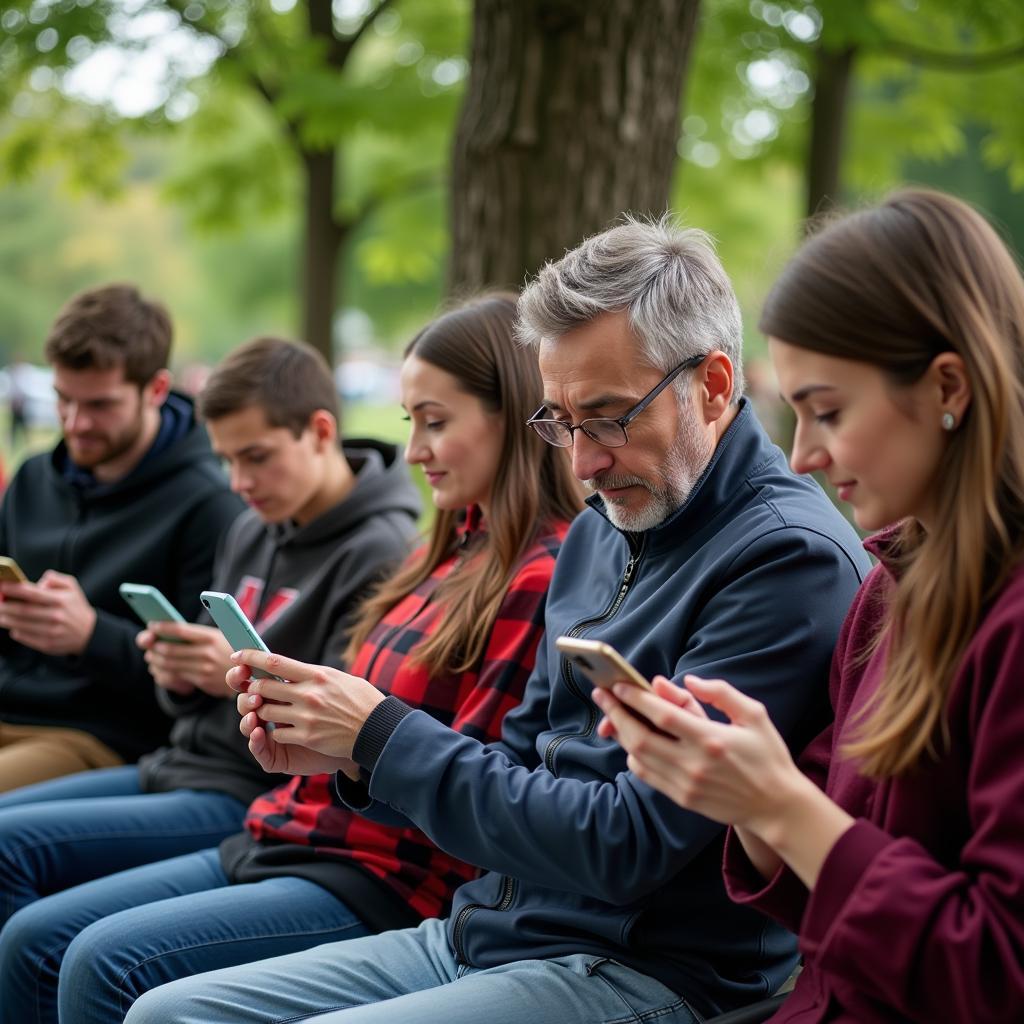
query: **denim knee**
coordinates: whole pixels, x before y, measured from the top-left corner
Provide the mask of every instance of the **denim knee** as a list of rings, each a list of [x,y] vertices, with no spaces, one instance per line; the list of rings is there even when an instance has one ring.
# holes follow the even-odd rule
[[[55,992],[58,972],[65,943],[59,925],[35,903],[23,908],[14,914],[0,930],[0,1005],[11,1020],[33,1019],[41,990],[48,987],[52,996]]]

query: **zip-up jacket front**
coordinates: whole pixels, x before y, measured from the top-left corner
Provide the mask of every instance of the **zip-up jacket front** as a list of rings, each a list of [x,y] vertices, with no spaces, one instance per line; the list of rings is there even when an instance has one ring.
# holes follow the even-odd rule
[[[361,439],[344,442],[343,450],[356,475],[355,486],[345,499],[300,528],[291,523],[267,526],[253,511],[244,512],[229,531],[218,554],[212,589],[233,594],[271,650],[302,661],[339,666],[354,612],[370,585],[393,569],[409,553],[422,501],[396,445]],[[217,698],[202,694],[182,700],[160,690],[160,701],[175,718],[170,746],[140,760],[142,790],[152,793],[187,788],[226,792],[247,805],[282,777],[266,775],[253,759],[240,732],[234,697]],[[212,623],[204,611],[198,621]]]
[[[95,630],[80,656],[52,656],[13,642],[6,631],[0,631],[0,718],[11,723],[70,728],[90,732],[130,762],[166,739],[169,722],[158,706],[151,677],[134,639],[142,626],[117,592],[121,582],[147,583],[159,588],[187,619],[200,611],[199,593],[209,585],[218,541],[242,508],[212,452],[204,428],[194,419],[191,400],[174,392],[169,399],[180,419],[183,435],[158,452],[147,456],[121,481],[89,487],[76,486],[66,474],[67,452],[62,441],[53,452],[28,459],[11,482],[0,511],[0,552],[14,557],[32,581],[50,569],[74,575],[97,614]]]
[[[630,774],[621,747],[595,734],[599,716],[588,685],[554,649],[556,637],[565,634],[609,641],[648,679],[659,673],[679,680],[687,673],[727,679],[763,703],[792,746],[799,747],[819,729],[827,713],[828,664],[844,614],[869,564],[856,535],[814,482],[794,476],[744,401],[687,502],[657,528],[627,535],[606,521],[599,498],[574,522],[558,557],[545,614],[546,632],[523,704],[505,718],[501,744],[483,745],[390,698],[378,705],[359,734],[354,755],[368,777],[368,790],[337,776],[339,791],[351,805],[380,820],[412,820],[442,849],[489,871],[458,889],[449,923],[449,937],[458,960],[482,969],[519,960],[579,953],[610,957],[667,984],[703,1016],[767,995],[783,981],[796,959],[794,938],[773,922],[727,900],[721,877],[722,827],[680,807]]]

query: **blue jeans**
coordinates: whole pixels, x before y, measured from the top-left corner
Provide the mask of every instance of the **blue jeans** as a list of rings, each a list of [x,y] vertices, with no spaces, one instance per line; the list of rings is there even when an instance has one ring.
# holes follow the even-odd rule
[[[489,969],[468,968],[456,963],[441,920],[430,919],[415,929],[400,930],[346,942],[322,945],[305,952],[180,980],[143,994],[129,1012],[123,1024],[273,1024],[300,1021],[322,1024],[616,1024],[647,1022],[654,1024],[695,1024],[698,1020],[681,998],[654,979],[602,957],[579,954],[544,960],[520,961]]]
[[[197,973],[302,950],[318,944],[368,934],[368,929],[348,908],[320,886],[300,878],[280,877],[253,884],[231,885],[223,871],[215,848],[113,874],[40,900],[12,917],[3,934],[4,960],[0,960],[0,1020],[7,1024],[42,1024],[59,1020],[64,1024],[109,1024],[120,1021],[137,997],[152,988]]]
[[[0,925],[4,924],[15,911],[41,897],[126,868],[209,847],[241,829],[246,808],[239,800],[221,793],[189,790],[142,794],[136,766],[126,766],[80,773],[18,789],[0,798]]]
[[[128,766],[82,773],[19,789],[0,798],[0,958],[0,1024],[17,1024],[37,1018],[17,1012],[17,994],[25,986],[25,933],[18,919],[42,898],[122,870],[188,852],[207,848],[240,829],[246,808],[240,801],[220,793],[180,790],[167,793],[141,794],[137,767]],[[55,938],[47,944],[36,974],[53,973],[54,987],[60,960]],[[61,920],[61,927],[68,940],[94,919],[81,910]]]

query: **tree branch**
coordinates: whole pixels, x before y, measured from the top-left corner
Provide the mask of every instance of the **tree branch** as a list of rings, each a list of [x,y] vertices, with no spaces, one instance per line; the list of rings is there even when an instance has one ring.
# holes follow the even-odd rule
[[[910,62],[925,65],[942,70],[959,71],[975,71],[992,70],[1024,60],[1024,41],[1016,43],[1011,46],[983,53],[961,53],[934,51],[897,40],[884,40],[878,48],[879,52],[902,58]]]
[[[440,184],[442,179],[439,171],[426,171],[405,178],[396,183],[393,188],[383,190],[367,197],[356,211],[350,216],[338,219],[336,223],[343,232],[348,233],[363,225],[386,203],[400,194],[410,194]]]
[[[365,17],[360,25],[351,35],[336,39],[336,44],[331,48],[330,61],[333,66],[338,69],[342,68],[360,39],[382,13],[393,4],[395,0],[379,0],[375,8]]]

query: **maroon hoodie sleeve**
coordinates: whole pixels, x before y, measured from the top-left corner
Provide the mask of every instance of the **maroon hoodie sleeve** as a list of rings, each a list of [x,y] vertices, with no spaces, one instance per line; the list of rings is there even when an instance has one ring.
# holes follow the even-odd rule
[[[1024,1021],[1024,744],[1024,696],[1021,686],[1024,657],[1024,595],[998,605],[972,642],[949,698],[954,757],[962,753],[967,786],[968,838],[951,864],[942,862],[916,840],[891,835],[877,825],[861,819],[832,848],[809,900],[801,929],[802,950],[823,968],[914,1021],[968,1020],[974,1023]]]
[[[729,827],[726,836],[723,860],[723,869],[727,892],[735,902],[750,905],[768,915],[793,932],[798,932],[809,895],[806,885],[784,864],[767,881],[752,864],[734,830]],[[844,621],[831,662],[829,687],[830,699],[834,712],[841,707],[844,668],[850,664],[849,650],[858,648],[858,639],[863,631],[873,632],[877,627],[877,615],[869,612],[878,581],[870,575],[858,592]],[[808,745],[797,761],[800,770],[821,789],[825,789],[833,751],[835,720]]]

